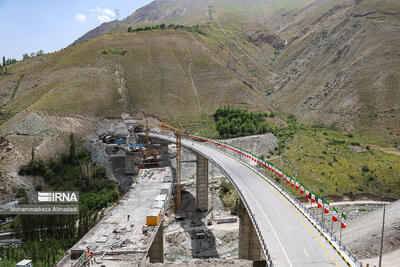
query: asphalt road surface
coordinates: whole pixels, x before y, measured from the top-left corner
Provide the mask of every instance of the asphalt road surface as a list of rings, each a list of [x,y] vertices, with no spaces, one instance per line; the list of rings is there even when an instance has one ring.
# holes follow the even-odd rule
[[[271,256],[274,266],[348,266],[345,262],[339,255],[306,218],[277,190],[271,185],[265,181],[263,177],[248,166],[235,158],[231,157],[220,151],[198,142],[194,142],[187,140],[182,140],[182,145],[199,153],[214,161],[218,168],[222,169],[236,185],[239,188],[258,224],[262,235]],[[176,138],[167,136],[155,134],[149,136],[174,142]]]

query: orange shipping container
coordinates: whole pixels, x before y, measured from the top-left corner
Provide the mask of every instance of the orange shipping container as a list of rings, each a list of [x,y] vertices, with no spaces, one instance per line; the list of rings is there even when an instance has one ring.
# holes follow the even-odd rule
[[[160,223],[161,219],[161,210],[159,209],[152,209],[150,214],[146,217],[146,224],[149,226],[156,226]]]

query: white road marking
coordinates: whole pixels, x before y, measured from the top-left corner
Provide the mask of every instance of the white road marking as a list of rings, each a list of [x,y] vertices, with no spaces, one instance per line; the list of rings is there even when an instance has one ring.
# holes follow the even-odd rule
[[[244,187],[249,194],[251,196],[255,203],[258,207],[261,212],[264,216],[274,234],[285,256],[287,260],[290,267],[292,267],[292,265],[286,252],[273,226],[272,225],[272,224],[254,197],[251,193],[247,188],[245,185]]]
[[[310,258],[306,250],[304,248],[304,252],[308,258]]]
[[[244,186],[255,203],[256,204],[270,226],[280,246],[286,257],[289,264],[289,266],[293,267],[292,266],[291,262],[290,262],[285,250],[283,248],[282,244],[275,231],[270,221],[254,197],[246,186]],[[209,150],[215,150],[212,152],[219,152],[220,154],[224,154],[226,153],[216,150],[218,149],[208,147],[205,145],[200,144],[197,146],[199,146],[198,150],[200,153],[204,153],[204,155],[207,155],[211,160],[215,155],[210,152],[212,151],[206,151]],[[304,250],[305,253],[307,257],[309,257],[308,253]],[[238,161],[244,165],[246,166],[246,163],[240,162],[240,161],[236,159]],[[320,244],[325,250],[328,254],[330,257],[330,255],[322,245]],[[314,238],[318,240],[314,234]],[[234,160],[236,158],[230,157]],[[242,184],[243,186],[243,182],[239,180]],[[234,171],[233,174],[237,174]],[[203,148],[202,146],[204,146],[204,150]],[[182,144],[184,143],[183,141]],[[238,186],[240,189],[239,185]]]

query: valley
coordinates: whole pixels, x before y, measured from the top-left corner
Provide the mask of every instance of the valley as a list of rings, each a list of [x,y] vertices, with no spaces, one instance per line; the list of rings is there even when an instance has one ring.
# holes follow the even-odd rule
[[[395,0],[156,0],[122,19],[105,22],[78,38],[71,44],[55,52],[25,58],[0,69],[0,206],[18,200],[35,200],[38,192],[72,186],[72,182],[59,179],[52,186],[43,174],[21,173],[21,166],[32,166],[35,158],[49,163],[71,150],[71,135],[75,136],[78,146],[89,153],[84,160],[105,168],[107,179],[116,182],[120,199],[138,177],[125,173],[123,152],[111,161],[100,141],[105,134],[126,134],[126,120],[140,121],[142,128],[149,122],[152,128],[164,122],[179,128],[182,134],[217,140],[239,148],[273,165],[339,206],[343,200],[346,214],[350,214],[348,234],[344,239],[348,248],[362,261],[377,262],[381,209],[380,205],[356,203],[363,200],[388,203],[388,232],[383,255],[392,260],[400,248],[397,216],[400,196],[400,29],[400,3]],[[239,254],[240,215],[230,214],[240,200],[231,181],[211,163],[209,187],[210,209],[206,215],[196,210],[196,157],[188,150],[183,150],[182,180],[184,212],[190,219],[177,221],[174,207],[170,205],[164,218],[165,240],[165,259],[168,264],[199,264],[195,258],[203,258],[211,267],[219,264],[247,266],[249,261],[233,261]],[[211,237],[195,241],[187,230],[200,221]],[[176,172],[176,146],[169,144],[169,166]],[[216,115],[220,109],[245,115],[217,119]],[[251,165],[277,183],[283,182],[278,177],[255,165]],[[51,255],[53,261],[66,251],[65,243],[54,245],[63,249]],[[216,225],[217,219],[236,218],[238,222]],[[300,201],[301,194],[289,186],[286,191]],[[223,197],[220,193],[224,183],[232,185]],[[364,220],[371,220],[371,226],[362,230]],[[8,230],[12,225],[8,223],[1,229]],[[20,197],[22,190],[27,197]]]

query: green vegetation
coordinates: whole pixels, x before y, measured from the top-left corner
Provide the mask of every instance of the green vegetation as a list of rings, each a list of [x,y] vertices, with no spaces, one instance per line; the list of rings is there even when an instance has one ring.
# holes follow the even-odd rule
[[[120,55],[124,56],[127,52],[127,50],[121,50],[107,49],[109,50],[105,50],[101,53],[105,54],[109,54]]]
[[[34,266],[41,266],[43,267],[52,266],[64,256],[64,252],[71,247],[75,243],[71,242],[64,242],[60,240],[54,239],[44,239],[41,241],[31,241],[23,242],[21,246],[15,247],[0,247],[0,262],[1,266],[8,267],[15,266],[17,262],[23,259],[32,259],[34,263]]]
[[[233,186],[225,177],[221,182],[219,190],[219,198],[220,198],[223,205],[225,207],[229,209],[232,215],[237,215],[239,211],[240,205],[240,198]]]
[[[278,147],[277,150],[279,154],[282,153],[283,149],[285,148],[287,143],[297,132],[299,127],[297,122],[297,118],[293,115],[292,116],[291,114],[286,116],[286,119],[287,127],[276,128],[273,132],[276,137],[278,137],[279,141]]]
[[[155,30],[160,29],[162,30],[167,29],[180,29],[185,30],[191,32],[195,32],[200,34],[205,35],[205,33],[201,31],[198,25],[192,26],[177,25],[173,24],[169,24],[167,28],[165,24],[161,24],[159,25],[149,26],[133,28],[131,27],[128,28],[128,32],[138,32]]]
[[[289,163],[289,167],[285,162],[285,169],[289,174],[298,173],[299,181],[313,188],[314,191],[322,192],[324,183],[325,175],[327,178],[327,195],[360,194],[370,194],[379,197],[386,197],[396,199],[400,199],[400,165],[399,156],[376,150],[366,150],[360,154],[352,150],[351,146],[355,143],[360,146],[364,147],[366,142],[372,142],[369,136],[351,135],[337,130],[324,128],[321,126],[306,126],[302,125],[297,128],[297,132],[290,139],[286,141],[286,146],[282,153]],[[279,166],[283,166],[282,159],[273,161]]]
[[[80,204],[89,207],[89,210],[98,210],[106,207],[118,198],[118,194],[115,183],[108,178],[105,168],[96,166],[90,162],[90,154],[85,150],[80,150],[77,155],[71,157],[70,154],[63,154],[58,158],[54,159],[52,158],[47,161],[40,159],[34,159],[26,165],[22,165],[19,172],[20,175],[33,175],[42,176],[44,180],[53,190],[64,191],[80,191]]]
[[[228,138],[260,134],[270,132],[279,138],[279,144],[277,149],[277,153],[280,154],[285,147],[287,142],[297,133],[299,127],[297,122],[297,118],[293,115],[286,115],[286,127],[278,127],[264,120],[267,117],[274,118],[276,114],[272,113],[268,114],[259,112],[257,113],[244,110],[231,108],[227,107],[228,108],[219,108],[214,115],[214,119],[216,123],[216,129],[219,133],[219,137]]]
[[[252,135],[257,134],[262,134],[272,130],[269,125],[265,121],[265,116],[268,114],[262,113],[255,113],[240,109],[226,107],[222,108],[218,108],[214,115],[214,119],[216,123],[216,129],[218,132],[220,137],[224,138],[228,138],[244,136]]]
[[[40,56],[44,54],[43,50],[40,50],[36,52],[31,52],[30,54],[26,53],[23,54],[23,60],[31,58],[38,56]]]
[[[0,64],[1,69],[0,74],[0,75],[3,74],[8,74],[7,67],[7,66],[15,63],[18,61],[15,59],[8,58],[6,59],[3,55],[2,60],[2,64]]]
[[[27,194],[25,189],[23,188],[19,188],[17,193],[16,196],[18,198],[23,198],[27,197]]]
[[[38,159],[33,156],[31,161],[27,164],[20,167],[19,175],[31,175],[42,176],[47,185],[53,190],[60,191],[80,191],[79,210],[79,215],[44,215],[40,216],[18,215],[13,222],[11,226],[24,241],[21,247],[14,248],[10,247],[0,249],[0,257],[3,259],[2,266],[15,266],[15,263],[25,257],[32,258],[35,266],[52,266],[55,262],[60,260],[64,254],[65,250],[69,248],[95,225],[101,215],[100,211],[116,201],[119,196],[115,183],[107,177],[106,170],[97,166],[91,162],[90,155],[86,150],[79,148],[73,135],[70,135],[70,148],[68,154],[62,154],[57,158],[51,158],[46,161],[42,159]],[[17,196],[21,197],[25,197],[27,192],[21,187],[18,192]],[[39,240],[42,240],[48,246],[43,246]]]

